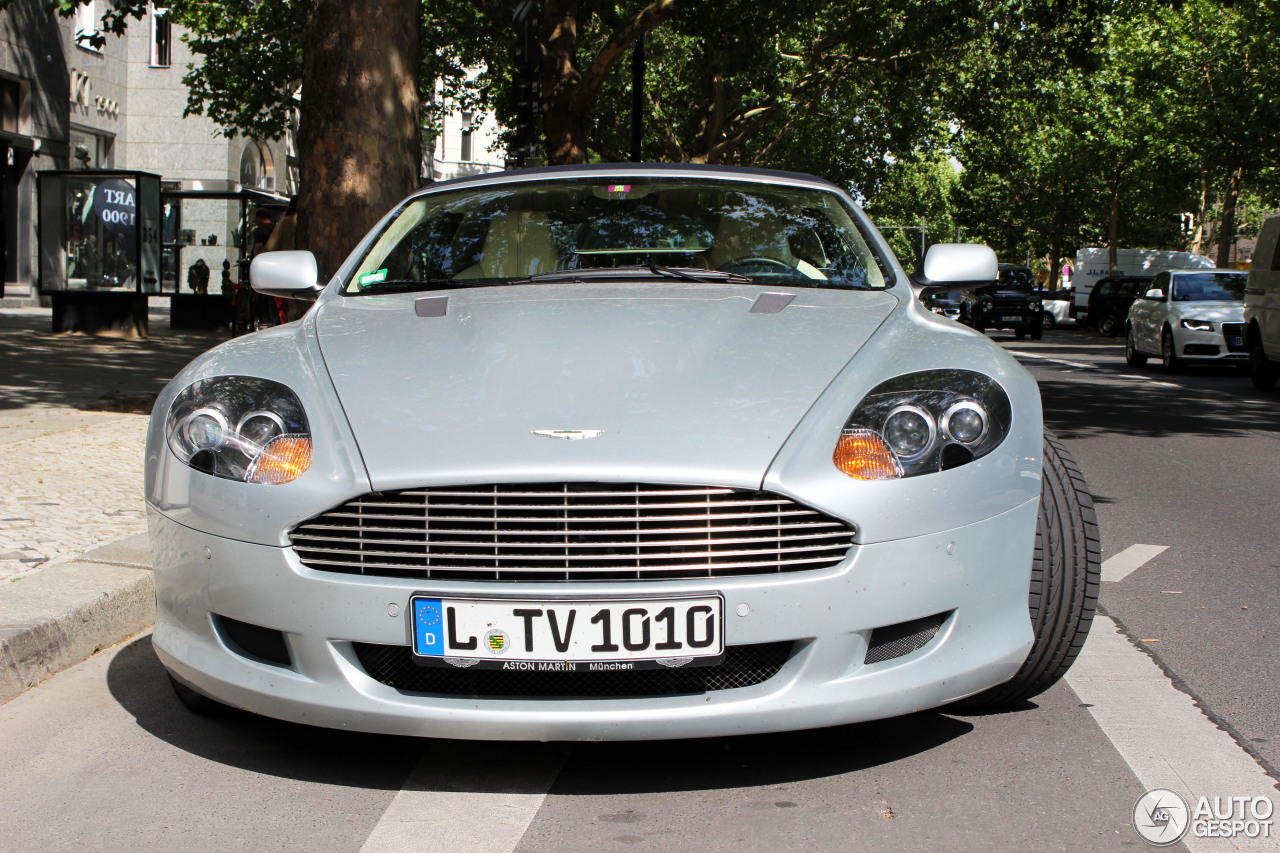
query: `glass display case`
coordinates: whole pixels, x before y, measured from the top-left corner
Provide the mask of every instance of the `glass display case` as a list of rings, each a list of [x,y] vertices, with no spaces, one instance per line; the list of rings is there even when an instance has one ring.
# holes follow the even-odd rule
[[[57,170],[38,173],[40,267],[39,288],[42,293],[77,292],[109,292],[123,294],[160,294],[161,217],[159,176],[145,172],[105,170]]]

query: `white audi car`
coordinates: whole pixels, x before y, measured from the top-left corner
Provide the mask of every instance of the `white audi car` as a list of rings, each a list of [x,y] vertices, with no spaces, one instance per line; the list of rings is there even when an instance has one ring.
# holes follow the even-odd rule
[[[1132,303],[1126,321],[1126,360],[1132,366],[1141,366],[1151,357],[1160,357],[1167,371],[1176,372],[1186,363],[1232,362],[1247,365],[1250,357],[1244,340],[1244,293],[1248,272],[1222,269],[1173,271],[1162,272],[1154,278],[1147,291]]]

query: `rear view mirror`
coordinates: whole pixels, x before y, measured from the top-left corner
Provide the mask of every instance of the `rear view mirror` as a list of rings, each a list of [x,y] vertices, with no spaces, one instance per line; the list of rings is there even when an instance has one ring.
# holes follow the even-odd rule
[[[1163,299],[1165,295],[1162,289],[1158,288],[1151,288],[1146,291],[1143,298],[1158,300]]]
[[[254,258],[250,266],[250,281],[254,290],[266,295],[301,300],[314,300],[322,289],[319,279],[318,262],[310,251],[287,251],[265,252]]]
[[[935,244],[929,248],[925,256],[923,268],[910,275],[913,284],[930,292],[971,289],[994,282],[998,275],[997,255],[990,247],[979,244]]]

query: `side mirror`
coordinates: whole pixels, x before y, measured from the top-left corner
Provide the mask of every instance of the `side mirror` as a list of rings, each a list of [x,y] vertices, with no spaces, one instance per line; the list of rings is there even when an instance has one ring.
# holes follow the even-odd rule
[[[1163,290],[1159,288],[1152,288],[1145,291],[1144,298],[1148,299],[1159,300],[1164,299],[1165,295]]]
[[[928,248],[922,269],[910,275],[912,283],[926,292],[971,289],[994,282],[998,276],[998,265],[996,253],[989,247],[979,244],[936,244]]]
[[[313,301],[321,291],[318,263],[314,255],[308,251],[292,250],[260,253],[250,264],[250,283],[254,290],[265,295],[308,301]]]

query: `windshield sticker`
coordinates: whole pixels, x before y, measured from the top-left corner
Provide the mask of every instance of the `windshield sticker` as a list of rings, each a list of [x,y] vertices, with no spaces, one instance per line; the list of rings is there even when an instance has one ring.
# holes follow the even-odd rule
[[[631,185],[616,184],[614,185],[609,185],[607,191],[610,193],[629,193],[631,190]]]
[[[384,281],[387,276],[388,269],[384,268],[373,272],[365,274],[360,277],[359,283],[362,287]]]

